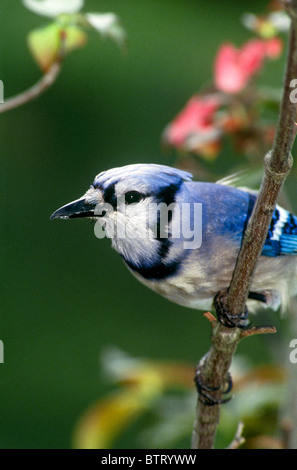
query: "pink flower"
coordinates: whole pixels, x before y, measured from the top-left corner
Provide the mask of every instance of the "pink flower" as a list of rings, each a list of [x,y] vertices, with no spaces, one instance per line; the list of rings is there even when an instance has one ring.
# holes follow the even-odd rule
[[[186,104],[182,111],[181,111],[167,128],[165,132],[165,138],[168,143],[174,146],[183,146],[185,142],[191,135],[201,133],[207,134],[214,129],[214,116],[220,105],[218,98],[214,95],[203,96],[195,95]]]
[[[194,96],[188,101],[183,109],[170,124],[166,127],[163,137],[165,142],[172,146],[180,148],[187,151],[202,155],[204,158],[211,159],[216,158],[221,146],[221,129],[218,128],[215,122],[215,116],[217,111],[221,105],[221,103],[217,95],[212,94],[210,95],[200,96],[198,95]]]
[[[283,44],[280,38],[276,37],[274,37],[266,41],[266,56],[269,58],[274,59],[278,58],[281,54],[283,49]]]
[[[279,56],[282,50],[282,44],[280,39],[275,37],[268,40],[258,39],[253,39],[244,44],[242,48],[238,49],[229,43],[223,44],[219,50],[215,60],[214,69],[215,83],[217,88],[222,91],[228,93],[237,93],[244,89],[254,74],[260,70],[266,57],[275,58]]]

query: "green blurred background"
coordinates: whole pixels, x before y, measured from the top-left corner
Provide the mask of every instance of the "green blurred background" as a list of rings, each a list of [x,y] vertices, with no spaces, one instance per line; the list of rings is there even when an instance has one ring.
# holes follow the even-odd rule
[[[247,7],[246,2],[225,0],[213,3],[200,0],[144,0],[104,1],[86,0],[84,11],[113,11],[120,16],[128,35],[128,52],[124,55],[111,40],[102,41],[95,33],[90,34],[87,47],[70,54],[55,85],[36,101],[2,115],[0,129],[1,161],[2,298],[1,303],[0,336],[5,348],[5,363],[0,365],[0,448],[70,448],[73,426],[87,406],[105,394],[111,387],[101,374],[99,357],[106,347],[115,346],[134,356],[156,359],[185,361],[194,364],[209,348],[210,326],[201,313],[174,305],[144,287],[131,276],[117,254],[111,250],[109,240],[99,240],[94,236],[92,224],[82,220],[67,221],[49,221],[50,214],[60,206],[82,195],[98,172],[109,168],[139,162],[151,162],[172,165],[176,164],[176,154],[162,151],[160,133],[192,94],[211,81],[213,58],[220,43],[228,39],[239,45],[252,35],[240,24],[239,18]],[[46,23],[46,19],[27,11],[18,0],[0,0],[0,78],[4,81],[5,99],[24,90],[40,78],[40,72],[31,57],[26,44],[26,35],[32,29]],[[239,353],[248,355],[257,363],[269,359],[269,348],[263,338],[254,337],[239,345]],[[283,60],[267,65],[260,79],[269,85],[281,86]],[[212,167],[215,174],[232,172],[235,157],[225,150]],[[117,446],[134,448],[139,445],[132,431]],[[249,1],[248,11],[261,12],[267,3],[256,1]],[[292,194],[296,180],[287,184]]]

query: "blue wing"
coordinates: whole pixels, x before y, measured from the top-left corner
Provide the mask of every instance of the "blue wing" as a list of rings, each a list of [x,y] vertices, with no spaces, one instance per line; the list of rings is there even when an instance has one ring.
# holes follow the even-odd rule
[[[262,255],[272,257],[290,254],[297,255],[297,217],[282,208],[277,206],[274,212],[268,234],[263,248]]]
[[[204,241],[201,246],[200,251],[204,249],[207,251],[212,249],[209,234],[219,235],[238,244],[239,247],[249,219],[251,215],[257,196],[255,193],[246,191],[229,186],[223,186],[218,184],[208,183],[187,182],[185,185],[189,190],[193,201],[197,201],[202,202],[207,209],[203,214]],[[286,210],[277,205],[273,215],[269,230],[262,252],[262,256],[275,257],[283,255],[297,255],[297,217]]]

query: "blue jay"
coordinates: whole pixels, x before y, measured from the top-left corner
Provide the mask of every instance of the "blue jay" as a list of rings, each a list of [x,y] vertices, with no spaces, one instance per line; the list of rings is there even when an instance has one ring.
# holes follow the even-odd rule
[[[218,291],[228,288],[247,224],[256,199],[256,194],[251,191],[217,183],[198,182],[192,181],[192,175],[184,171],[157,164],[133,164],[99,173],[84,196],[62,207],[53,213],[51,218],[67,219],[85,217],[94,219],[111,239],[113,248],[120,254],[128,268],[137,279],[156,292],[170,300],[184,306],[206,311],[212,309],[214,297]],[[254,311],[261,305],[277,310],[281,304],[283,310],[287,308],[291,297],[297,294],[297,232],[297,217],[277,205],[252,284],[248,302],[248,309]],[[172,208],[162,222],[162,211],[154,210],[160,204]]]

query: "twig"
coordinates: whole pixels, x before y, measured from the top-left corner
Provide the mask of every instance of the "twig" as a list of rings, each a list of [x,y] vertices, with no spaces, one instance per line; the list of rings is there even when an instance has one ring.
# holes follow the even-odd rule
[[[253,327],[242,331],[241,338],[239,339],[242,339],[246,337],[258,334],[267,334],[276,333],[276,329],[275,327],[267,326],[269,327],[262,326],[264,327],[257,327],[253,326]]]
[[[15,108],[19,107],[27,103],[36,99],[51,86],[53,85],[57,78],[61,69],[63,60],[65,56],[65,39],[66,37],[63,30],[60,35],[60,46],[57,55],[56,59],[46,73],[42,77],[38,82],[28,89],[21,93],[15,96],[10,98],[3,103],[0,104],[0,113],[3,113]]]
[[[234,438],[227,448],[228,449],[237,449],[245,442],[245,438],[242,436],[244,425],[242,422],[239,422],[238,425]]]
[[[295,135],[296,106],[290,102],[290,84],[297,72],[297,37],[296,33],[297,15],[297,0],[285,3],[292,20],[283,94],[277,128],[272,149],[265,157],[265,173],[257,200],[247,228],[228,292],[222,292],[221,296],[225,296],[225,302],[231,315],[238,315],[245,310],[245,306],[257,263],[265,241],[279,192],[292,166],[293,160],[290,152],[292,147]],[[247,335],[238,328],[229,329],[217,323],[213,329],[212,346],[206,357],[199,363],[202,378],[207,385],[217,390],[213,395],[215,400],[220,401],[227,378],[233,355],[240,340]],[[196,420],[194,426],[192,440],[192,449],[213,448],[220,414],[220,405],[209,406],[201,402],[198,396]],[[271,328],[267,330],[255,330],[250,334],[275,332]]]
[[[0,105],[0,114],[10,110],[18,107],[32,101],[38,97],[50,87],[55,81],[60,71],[61,67],[61,62],[55,62],[44,76],[34,85],[27,90],[22,93],[10,98]]]

